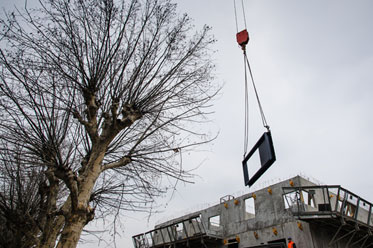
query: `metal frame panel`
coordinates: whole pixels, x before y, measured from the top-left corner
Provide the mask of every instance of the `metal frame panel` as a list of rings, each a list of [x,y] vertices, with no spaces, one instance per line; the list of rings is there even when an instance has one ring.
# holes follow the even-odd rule
[[[249,187],[253,185],[265,172],[276,160],[276,157],[273,144],[272,137],[270,131],[268,131],[263,134],[254,146],[246,156],[242,162],[243,166],[243,170],[245,186],[249,185]],[[261,164],[261,166],[259,170],[250,178],[249,176],[248,167],[247,163],[252,156],[259,148],[259,153]]]

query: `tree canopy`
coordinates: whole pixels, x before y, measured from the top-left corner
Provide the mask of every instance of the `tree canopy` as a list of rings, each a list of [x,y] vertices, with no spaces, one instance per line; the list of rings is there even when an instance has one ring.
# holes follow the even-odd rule
[[[196,32],[187,14],[179,15],[174,4],[167,0],[39,0],[40,7],[35,9],[26,8],[7,13],[6,18],[1,20],[0,43],[0,178],[0,231],[8,226],[18,231],[11,234],[22,237],[14,247],[55,247],[75,247],[85,225],[94,219],[125,210],[143,210],[159,196],[166,192],[170,184],[165,179],[190,181],[192,174],[179,162],[179,154],[190,148],[209,141],[211,137],[197,131],[200,124],[206,123],[212,98],[217,94],[220,86],[213,82],[214,65],[211,59],[213,39],[207,26]],[[17,217],[8,218],[9,210]]]

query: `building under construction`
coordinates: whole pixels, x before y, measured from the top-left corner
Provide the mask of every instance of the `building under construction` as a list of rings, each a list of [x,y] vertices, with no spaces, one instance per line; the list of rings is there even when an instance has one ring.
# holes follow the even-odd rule
[[[166,222],[156,226],[154,230],[134,236],[133,240],[135,248],[181,247],[225,247],[229,248],[238,247],[269,247],[278,248],[287,247],[287,238],[291,236],[298,248],[322,248],[326,247],[341,248],[349,247],[354,248],[362,248],[373,247],[373,227],[372,204],[353,193],[337,185],[318,185],[298,176],[254,192],[237,197],[227,196],[220,199],[220,204]]]

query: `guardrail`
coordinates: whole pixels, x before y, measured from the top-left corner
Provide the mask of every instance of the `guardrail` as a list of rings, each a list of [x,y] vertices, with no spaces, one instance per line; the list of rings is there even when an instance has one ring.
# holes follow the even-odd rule
[[[291,210],[294,215],[299,215],[297,216],[302,217],[340,216],[346,219],[358,222],[360,224],[366,225],[370,227],[373,226],[373,220],[372,215],[373,205],[357,195],[345,189],[338,185],[324,185],[320,186],[283,187],[283,196],[286,208]]]
[[[157,228],[148,232],[136,235],[132,237],[134,244],[134,248],[146,248],[162,246],[172,244],[189,240],[197,238],[202,236],[207,235],[206,230],[203,225],[200,216],[193,216],[193,217],[183,220],[174,223],[169,225]]]

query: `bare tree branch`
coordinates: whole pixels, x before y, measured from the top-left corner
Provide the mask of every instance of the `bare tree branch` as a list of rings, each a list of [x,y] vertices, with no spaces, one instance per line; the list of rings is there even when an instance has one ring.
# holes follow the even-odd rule
[[[69,0],[40,0],[40,8],[19,10],[7,15],[5,20],[1,20],[0,43],[0,152],[6,155],[0,156],[0,222],[9,223],[15,233],[6,233],[7,237],[19,237],[15,247],[75,247],[84,228],[90,221],[110,215],[114,218],[112,231],[116,232],[122,211],[147,211],[156,205],[156,198],[176,187],[178,181],[191,182],[194,177],[190,168],[183,168],[182,153],[215,139],[205,133],[203,126],[208,122],[209,108],[220,87],[212,82],[214,66],[211,60],[211,45],[215,42],[207,26],[195,32],[188,15],[177,15],[176,6],[169,0]],[[16,214],[15,222],[9,222],[7,215],[9,211]]]

